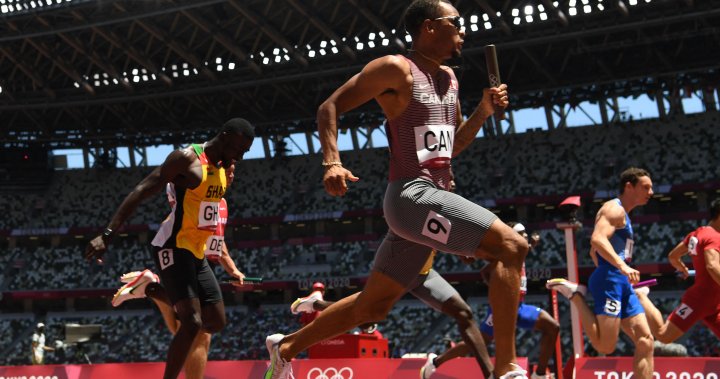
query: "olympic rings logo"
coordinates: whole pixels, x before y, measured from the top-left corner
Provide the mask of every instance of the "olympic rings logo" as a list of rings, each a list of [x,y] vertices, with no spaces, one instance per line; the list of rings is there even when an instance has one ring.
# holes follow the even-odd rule
[[[344,367],[339,370],[333,367],[329,367],[324,370],[317,367],[315,367],[308,372],[307,379],[353,379],[353,370],[348,367]]]

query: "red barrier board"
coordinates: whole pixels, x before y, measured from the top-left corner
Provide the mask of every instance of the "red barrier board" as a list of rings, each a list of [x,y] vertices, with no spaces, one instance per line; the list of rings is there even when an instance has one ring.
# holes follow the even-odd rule
[[[422,359],[394,359],[369,358],[365,359],[301,359],[292,361],[295,379],[418,379],[421,366],[426,362]],[[162,377],[164,363],[127,363],[121,364],[71,365],[20,366],[0,366],[0,379],[121,379],[125,378],[138,379],[154,379]],[[206,366],[205,379],[257,379],[262,378],[269,362],[265,361],[212,361]],[[438,369],[433,377],[439,379],[451,379],[484,378],[475,360],[471,358],[457,358],[446,363]],[[518,363],[527,368],[527,358],[519,358]]]
[[[389,358],[388,345],[388,340],[384,338],[380,339],[377,336],[368,334],[342,334],[333,338],[322,341],[308,348],[308,357],[311,359],[326,359],[349,358]]]
[[[720,379],[720,357],[695,357],[691,358],[671,357],[656,357],[654,361],[654,372],[653,379]],[[576,378],[589,379],[633,379],[633,357],[604,357],[602,358],[577,358],[576,363]]]

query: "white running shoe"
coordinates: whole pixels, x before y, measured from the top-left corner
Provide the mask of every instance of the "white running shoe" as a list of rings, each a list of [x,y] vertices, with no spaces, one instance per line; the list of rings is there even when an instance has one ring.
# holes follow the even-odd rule
[[[437,356],[437,354],[433,353],[429,353],[427,357],[427,361],[426,362],[423,366],[420,371],[420,379],[429,379],[436,370],[436,366],[434,364],[434,360]]]
[[[585,286],[580,284],[575,283],[562,278],[557,278],[555,279],[551,279],[546,282],[546,288],[551,290],[555,290],[560,293],[567,298],[570,299],[576,294],[579,293],[585,297],[587,290]]]
[[[319,300],[322,300],[322,293],[318,291],[313,291],[309,296],[301,298],[297,298],[291,305],[290,309],[293,314],[306,313],[310,313],[314,312],[314,303]]]
[[[266,347],[270,355],[270,364],[264,375],[264,379],[294,379],[291,362],[289,362],[280,357],[279,348],[280,341],[285,337],[283,334],[274,334],[266,337]]]
[[[540,375],[534,372],[533,372],[530,379],[555,379],[555,375],[552,373],[548,373],[544,375]]]
[[[515,366],[515,369],[511,371],[507,372],[503,375],[498,378],[500,379],[528,379],[527,375],[527,371],[526,371],[516,364],[513,363],[512,365]],[[491,375],[490,379],[494,379],[495,378],[494,374],[492,375]]]
[[[158,275],[154,274],[153,272],[148,269],[146,269],[142,271],[134,271],[123,274],[120,278],[121,283],[127,283],[131,282],[141,275],[150,275],[152,276],[151,280],[154,282],[160,282]]]
[[[145,297],[145,289],[148,284],[156,281],[155,275],[149,270],[144,270],[131,281],[120,287],[113,297],[111,304],[115,307],[117,307],[125,301],[130,299],[143,298]]]
[[[649,286],[642,286],[644,287],[639,287],[634,289],[635,293],[638,295],[643,295],[647,297],[649,294],[650,290]]]

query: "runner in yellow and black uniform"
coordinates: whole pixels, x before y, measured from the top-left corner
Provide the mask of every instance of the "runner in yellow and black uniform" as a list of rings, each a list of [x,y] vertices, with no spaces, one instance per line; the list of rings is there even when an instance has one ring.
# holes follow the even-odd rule
[[[222,300],[220,288],[204,254],[208,237],[212,236],[219,224],[219,207],[227,185],[224,168],[215,166],[209,163],[202,145],[192,144],[192,149],[200,162],[202,170],[202,180],[199,186],[192,188],[176,188],[176,203],[171,213],[162,224],[151,244],[154,248],[153,259],[160,270],[159,275],[172,303],[176,303],[179,299],[198,298],[203,303],[215,303]]]
[[[230,167],[250,149],[255,135],[253,126],[244,119],[235,118],[227,121],[215,137],[201,145],[195,145],[171,152],[163,163],[147,176],[127,195],[103,233],[90,241],[85,252],[85,258],[101,260],[111,238],[142,201],[163,191],[169,182],[174,185],[178,201],[170,216],[165,220],[152,243],[155,248],[153,258],[158,266],[161,280],[175,309],[180,325],[169,346],[167,363],[163,379],[177,379],[195,339],[202,335],[201,330],[210,333],[218,333],[226,323],[225,312],[220,289],[204,255],[206,241],[214,232],[219,222],[219,205],[226,188],[224,169]]]

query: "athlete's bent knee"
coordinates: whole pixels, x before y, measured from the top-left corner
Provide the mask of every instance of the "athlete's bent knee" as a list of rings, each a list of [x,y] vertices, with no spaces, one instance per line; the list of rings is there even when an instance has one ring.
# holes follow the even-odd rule
[[[506,249],[506,251],[501,260],[506,267],[516,267],[520,268],[525,260],[529,250],[529,245],[527,240],[520,235],[513,232],[513,235],[509,236],[508,237],[504,244]]]
[[[466,305],[455,308],[451,316],[455,319],[458,324],[462,326],[468,326],[474,323],[474,318],[471,309]]]
[[[203,325],[203,329],[208,333],[214,334],[215,333],[219,333],[225,327],[227,322],[226,321],[225,317],[219,317],[219,318],[211,320],[204,321]]]
[[[644,356],[653,353],[654,347],[654,340],[653,335],[649,334],[644,336],[639,337],[635,343],[635,348],[637,353]]]
[[[187,330],[196,333],[202,328],[202,323],[201,318],[199,313],[192,312],[185,314],[178,314],[178,319],[180,322],[180,327],[179,329],[183,330]]]
[[[615,347],[616,343],[612,343],[614,344],[601,344],[598,346],[594,346],[597,351],[601,354],[606,355],[612,354],[615,350],[616,346]]]

